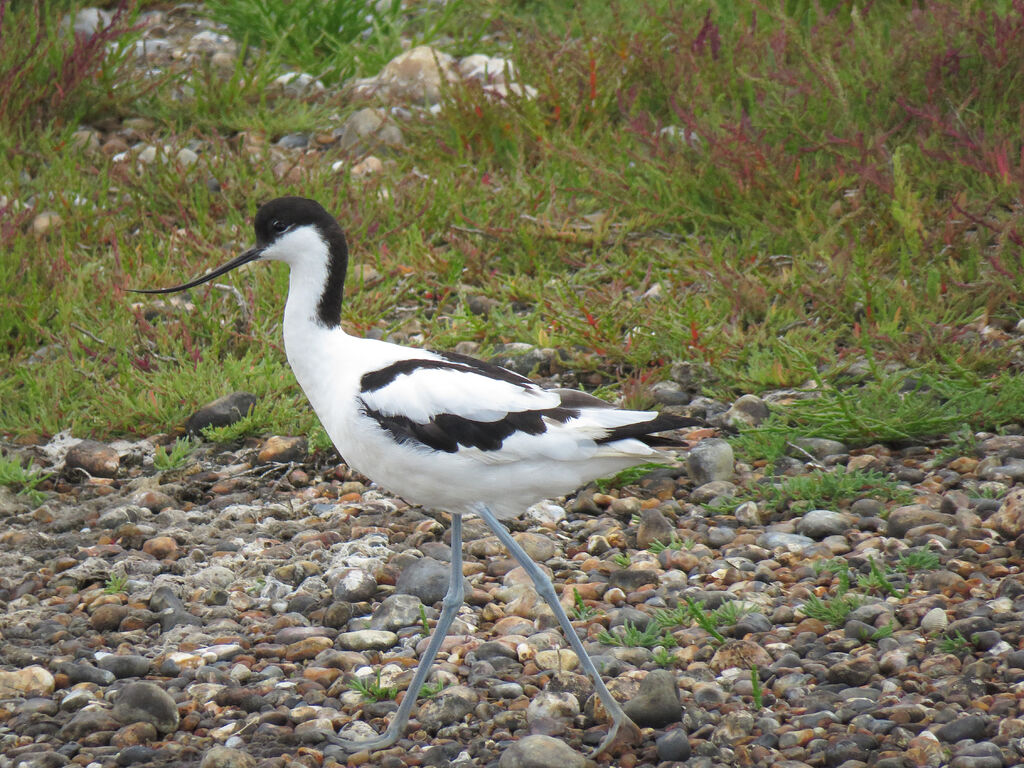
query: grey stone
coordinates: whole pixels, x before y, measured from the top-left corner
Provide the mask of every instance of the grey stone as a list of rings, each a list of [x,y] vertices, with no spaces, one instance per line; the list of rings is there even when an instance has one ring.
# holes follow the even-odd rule
[[[761,398],[751,394],[746,394],[737,399],[723,416],[723,420],[727,426],[737,428],[758,426],[769,417],[769,409],[766,403]]]
[[[301,149],[307,147],[309,143],[309,135],[304,133],[293,133],[282,136],[277,142],[277,146],[287,149]]]
[[[189,417],[185,424],[185,428],[188,433],[194,435],[200,434],[203,430],[209,427],[222,427],[231,425],[246,416],[258,400],[257,396],[247,392],[236,392],[220,398],[201,407]]]
[[[781,548],[796,552],[801,552],[815,545],[815,541],[807,536],[776,531],[768,531],[757,538],[757,545],[770,549]]]
[[[886,532],[889,537],[902,538],[910,530],[919,526],[936,524],[951,527],[955,526],[955,519],[953,515],[943,513],[921,504],[912,504],[899,507],[891,511],[887,521]]]
[[[364,629],[338,634],[337,641],[338,646],[343,649],[356,651],[375,650],[388,650],[398,644],[398,637],[394,632],[379,630]]]
[[[735,539],[737,534],[735,529],[727,526],[714,526],[709,528],[707,536],[709,545],[716,548],[719,548],[727,545]]]
[[[134,654],[109,654],[99,658],[97,662],[101,669],[108,671],[117,678],[140,677],[145,676],[150,671],[151,665],[150,659]]]
[[[542,349],[525,343],[507,343],[496,349],[496,353],[489,361],[523,376],[528,376],[537,368],[547,363],[547,358]]]
[[[418,718],[423,727],[430,731],[435,731],[442,727],[459,721],[473,711],[478,701],[478,696],[475,691],[465,686],[451,686],[443,690],[436,696],[420,704]]]
[[[829,666],[827,674],[829,682],[840,683],[850,686],[859,686],[868,683],[878,671],[878,664],[870,656],[861,656],[850,659],[843,660]]]
[[[734,456],[732,447],[727,441],[717,438],[711,438],[702,441],[690,451],[687,457],[687,470],[690,477],[697,486],[710,482],[721,480],[729,480],[734,474]]]
[[[85,682],[103,686],[108,685],[116,680],[114,674],[106,670],[97,668],[89,664],[68,662],[63,662],[55,666],[56,670],[66,675],[72,685]]]
[[[116,731],[121,727],[122,722],[105,709],[85,709],[76,713],[59,731],[59,737],[71,741],[77,740],[89,734],[101,731]]]
[[[82,470],[91,476],[97,477],[112,478],[116,476],[120,465],[120,459],[116,450],[105,444],[92,440],[83,440],[68,450],[65,460],[65,465],[68,470]]]
[[[831,535],[844,535],[851,527],[850,522],[845,515],[831,510],[819,509],[812,509],[805,513],[796,523],[796,529],[799,534],[818,540]]]
[[[674,762],[683,762],[689,760],[691,753],[688,734],[684,728],[676,728],[657,738],[656,747],[658,756],[661,761]]]
[[[797,449],[789,448],[786,454],[805,461],[809,453],[814,459],[819,461],[830,455],[840,455],[850,452],[847,446],[841,442],[824,438],[800,437],[791,441]]]
[[[541,719],[571,719],[580,713],[580,705],[576,696],[568,692],[562,692],[542,691],[534,696],[527,707],[527,719],[529,723]]]
[[[383,600],[373,613],[370,622],[370,629],[394,631],[404,627],[408,627],[421,624],[424,605],[416,596],[408,594],[392,594]]]
[[[588,763],[587,758],[575,751],[562,741],[545,735],[530,735],[516,741],[502,753],[498,764],[499,768],[586,768]]]
[[[985,737],[988,726],[988,718],[982,715],[968,715],[943,725],[935,730],[935,735],[940,741],[948,743],[956,743],[964,739],[980,740]]]
[[[441,601],[448,589],[450,567],[432,558],[425,557],[414,561],[403,569],[396,582],[396,592],[400,594],[408,594],[416,596],[426,605],[432,605]],[[467,594],[472,590],[467,580],[464,586]]]
[[[118,693],[112,712],[113,716],[123,724],[129,724],[137,722],[150,722],[162,733],[173,733],[178,727],[179,717],[175,701],[168,693],[155,684],[147,682],[134,682],[129,684]]]
[[[113,16],[109,11],[94,7],[87,7],[79,10],[71,21],[69,16],[65,18],[65,26],[69,21],[76,35],[91,37],[111,23]]]
[[[674,674],[667,670],[658,669],[650,672],[641,682],[638,693],[623,706],[624,712],[640,727],[662,727],[670,723],[679,721],[682,716],[682,707]]]
[[[356,112],[349,117],[339,130],[339,146],[342,150],[358,154],[364,154],[370,151],[379,151],[384,148],[404,146],[404,141],[401,131],[383,110],[367,107]]]
[[[347,602],[359,602],[371,600],[376,593],[378,586],[376,581],[372,574],[362,568],[346,568],[337,572],[336,576],[332,576],[332,580],[336,578],[333,584],[333,596],[335,600]]]
[[[672,540],[675,534],[675,527],[657,507],[641,511],[640,522],[637,528],[637,549],[647,549],[656,541],[668,545]]]
[[[200,764],[200,768],[254,768],[257,762],[254,757],[243,751],[223,746],[215,746],[208,750],[204,755]]]

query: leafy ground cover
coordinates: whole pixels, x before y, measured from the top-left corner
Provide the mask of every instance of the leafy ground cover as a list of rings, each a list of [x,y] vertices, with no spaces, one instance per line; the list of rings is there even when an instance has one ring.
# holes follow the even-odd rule
[[[1024,1],[932,0],[913,3],[789,2],[576,2],[409,4],[354,37],[344,51],[296,21],[278,38],[245,14],[259,5],[223,0],[194,12],[224,20],[240,48],[234,65],[153,70],[134,56],[144,11],[124,5],[95,37],[77,36],[59,23],[69,3],[0,2],[0,284],[5,292],[0,320],[0,434],[26,440],[64,430],[99,437],[169,431],[201,403],[238,388],[267,396],[248,424],[254,432],[310,433],[318,428],[283,358],[279,330],[286,271],[261,265],[231,279],[237,294],[204,287],[182,302],[140,300],[125,289],[168,285],[199,273],[246,245],[256,204],[283,193],[320,199],[345,224],[354,264],[372,266],[371,278],[351,280],[344,313],[349,328],[438,347],[476,341],[483,355],[509,341],[557,348],[580,385],[624,394],[631,405],[651,405],[650,387],[681,360],[710,365],[703,393],[724,400],[746,392],[805,386],[819,395],[784,408],[768,428],[862,443],[943,436],[960,428],[993,429],[1018,421],[1024,405],[1020,381],[1024,272],[1024,159],[1020,105],[1024,87]],[[283,169],[273,144],[286,133],[330,131],[361,106],[344,88],[345,76],[374,74],[402,40],[429,40],[454,56],[478,52],[507,56],[538,95],[494,100],[472,85],[451,85],[438,112],[409,109],[404,146],[387,157],[382,172],[364,179],[350,172],[358,157],[334,144]],[[159,154],[151,164],[120,160],[91,146],[81,126],[111,131],[127,125]],[[317,50],[327,89],[294,97],[271,83]],[[198,161],[185,167],[174,158],[189,145],[198,148]],[[478,297],[493,300],[486,315],[470,309]]]

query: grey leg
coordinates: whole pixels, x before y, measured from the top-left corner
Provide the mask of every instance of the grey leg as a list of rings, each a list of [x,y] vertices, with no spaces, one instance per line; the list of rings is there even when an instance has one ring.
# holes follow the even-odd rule
[[[637,730],[637,726],[627,717],[621,707],[608,690],[594,664],[584,648],[569,618],[560,603],[551,582],[540,568],[518,544],[506,528],[484,504],[476,504],[474,509],[495,534],[510,553],[524,569],[533,582],[538,593],[551,608],[558,620],[568,641],[577,655],[584,670],[593,680],[596,692],[613,721],[608,733],[591,755],[594,756],[603,751],[613,742],[621,726],[625,723]]]
[[[426,650],[419,663],[403,700],[386,731],[378,737],[355,741],[336,737],[330,741],[348,751],[381,749],[390,746],[403,735],[412,709],[426,680],[439,649],[459,609],[464,604],[464,580],[462,566],[462,514],[453,514],[451,529],[451,565],[449,586],[442,602],[442,609],[437,623]]]

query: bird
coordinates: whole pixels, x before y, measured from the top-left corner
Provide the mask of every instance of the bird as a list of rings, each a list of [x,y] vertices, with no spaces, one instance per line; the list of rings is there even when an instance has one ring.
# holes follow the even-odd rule
[[[319,203],[308,198],[287,195],[260,205],[254,218],[255,246],[219,267],[189,282],[169,288],[135,289],[138,293],[165,294],[191,289],[252,261],[282,261],[291,269],[283,321],[284,348],[295,377],[344,461],[381,487],[412,503],[451,514],[451,559],[449,583],[437,624],[410,682],[408,691],[384,732],[370,739],[352,740],[334,736],[333,742],[348,750],[383,749],[401,738],[442,642],[465,598],[462,565],[462,517],[477,514],[530,577],[539,595],[552,610],[612,722],[593,755],[610,747],[622,729],[634,738],[640,732],[609,691],[559,601],[551,581],[511,535],[504,523],[538,501],[567,495],[594,480],[664,456],[659,450],[673,443],[672,437],[657,434],[704,422],[663,412],[620,409],[584,391],[542,388],[533,380],[500,366],[457,353],[416,348],[350,335],[342,327],[342,299],[348,264],[348,245],[340,223]]]

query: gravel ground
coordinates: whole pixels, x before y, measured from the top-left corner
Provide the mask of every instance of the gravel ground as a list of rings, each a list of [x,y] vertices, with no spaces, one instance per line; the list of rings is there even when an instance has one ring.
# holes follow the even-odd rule
[[[418,765],[583,766],[606,727],[587,680],[534,590],[481,523],[466,520],[468,598],[404,740],[390,750],[349,755],[323,741],[329,731],[381,727],[396,705],[392,694],[376,702],[353,688],[352,680],[404,690],[424,642],[423,621],[436,617],[450,555],[445,516],[393,499],[332,456],[308,456],[303,438],[276,437],[232,449],[202,442],[179,468],[160,471],[152,464],[159,437],[105,445],[58,438],[42,446],[5,446],[5,451],[56,471],[41,507],[0,489],[0,635],[0,766],[245,766]],[[982,435],[968,456],[924,446],[851,450],[829,441],[809,442],[770,467],[734,462],[726,441],[703,438],[677,465],[605,494],[592,487],[561,503],[540,505],[512,526],[520,543],[549,570],[567,608],[582,600],[578,630],[644,736],[597,761],[614,765],[943,766],[982,768],[1020,764],[1024,753],[1021,539],[1024,528],[1024,437]],[[884,475],[884,493],[866,493],[814,511],[797,501],[727,501],[741,489],[838,466]],[[710,611],[729,603],[757,610],[732,614],[717,639],[680,612],[653,649],[601,643],[599,632],[646,627],[690,597]],[[856,595],[856,607],[834,624],[805,615],[813,595],[832,605]],[[900,571],[901,560],[927,547],[939,565]],[[892,589],[857,581],[870,575],[873,561]],[[845,596],[840,569],[819,566],[840,561],[850,565]],[[654,554],[654,540],[677,543]],[[757,666],[760,696],[750,673]]]

